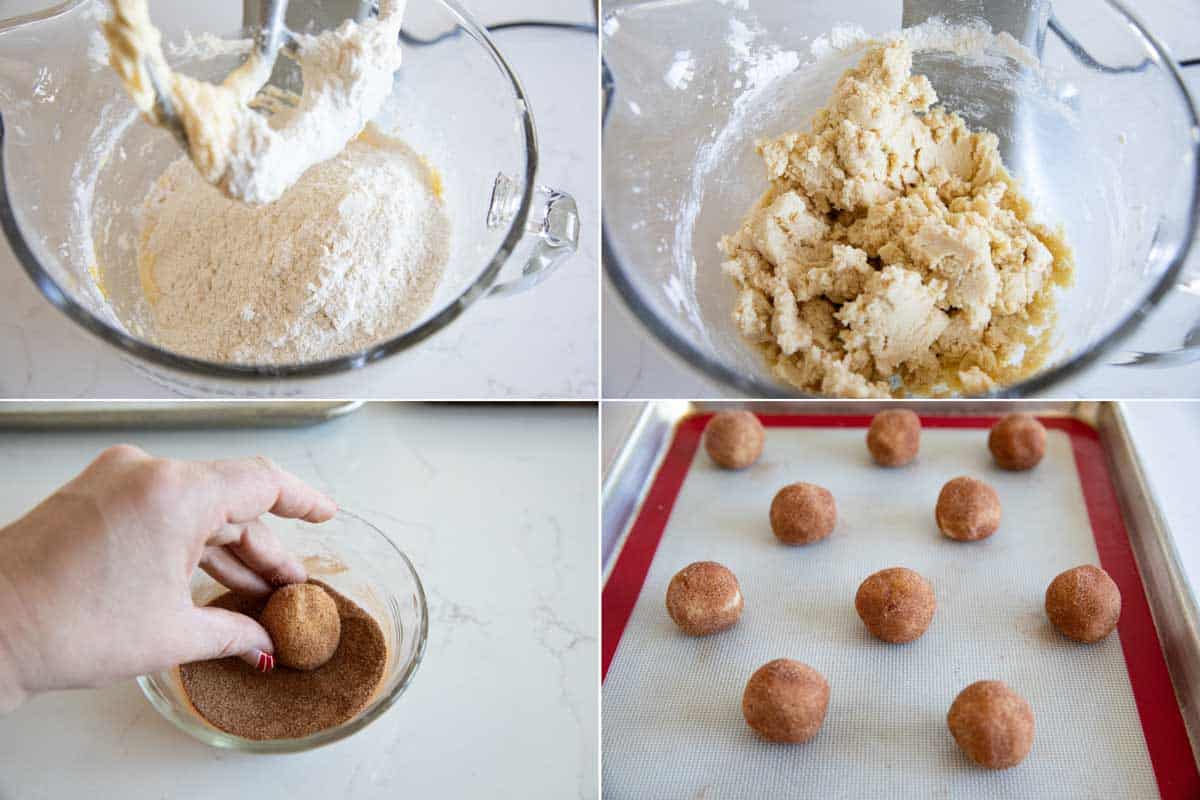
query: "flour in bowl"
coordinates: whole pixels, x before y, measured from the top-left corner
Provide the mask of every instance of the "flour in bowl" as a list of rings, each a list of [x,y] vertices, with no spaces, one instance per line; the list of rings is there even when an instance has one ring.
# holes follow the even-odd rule
[[[152,314],[151,340],[168,350],[216,362],[272,365],[310,362],[357,352],[408,329],[427,310],[450,255],[449,221],[442,203],[440,179],[414,150],[370,126],[337,155],[310,168],[272,204],[250,205],[231,199],[204,179],[185,155],[164,172],[143,203],[138,259],[139,274]]]

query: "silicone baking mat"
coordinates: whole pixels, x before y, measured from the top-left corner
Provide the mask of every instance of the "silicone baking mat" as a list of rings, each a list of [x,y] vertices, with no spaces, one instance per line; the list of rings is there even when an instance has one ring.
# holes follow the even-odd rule
[[[985,441],[993,418],[923,417],[921,453],[914,465],[890,470],[873,466],[863,440],[870,417],[760,416],[767,429],[764,456],[750,469],[733,473],[716,468],[699,445],[708,414],[683,419],[608,577],[603,594],[603,785],[606,798],[819,797],[823,798],[948,797],[1194,798],[1200,795],[1200,780],[1096,433],[1076,420],[1047,418],[1047,457],[1031,472],[1010,473],[994,468]],[[1036,716],[1036,737],[1029,758],[1012,770],[994,772],[978,768],[959,751],[946,727],[945,714],[959,690],[979,679],[1001,679],[1029,699]],[[818,737],[803,746],[762,742],[744,722],[739,701],[746,681],[758,666],[776,657],[796,658],[817,668],[831,683],[830,709]],[[932,581],[939,607],[924,637],[907,645],[887,645],[870,637],[854,612],[853,597],[862,578],[893,564],[913,568]],[[1123,593],[1123,610],[1117,633],[1095,646],[1072,643],[1051,628],[1042,609],[1045,587],[1057,573],[1082,563],[1100,563]],[[722,562],[737,574],[745,599],[744,617],[732,629],[710,637],[690,638],[676,630],[663,605],[667,583],[682,566],[701,559]],[[779,487],[800,479],[826,486],[838,500],[839,522],[831,538],[807,547],[782,546],[771,534],[766,510]],[[932,512],[944,482],[963,473],[988,481],[1000,494],[1004,516],[998,533],[982,542],[958,543],[939,534]]]

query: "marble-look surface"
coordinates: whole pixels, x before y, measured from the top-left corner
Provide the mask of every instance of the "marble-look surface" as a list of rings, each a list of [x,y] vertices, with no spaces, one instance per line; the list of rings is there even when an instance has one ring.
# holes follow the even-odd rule
[[[521,296],[481,300],[453,324],[418,347],[351,375],[323,379],[297,389],[303,396],[377,398],[529,398],[594,399],[598,393],[599,338],[597,293],[599,240],[597,47],[595,37],[569,32],[519,30],[496,33],[496,41],[525,86],[537,123],[540,151],[539,182],[574,195],[581,219],[580,250],[543,283]],[[0,397],[70,398],[75,397],[124,398],[172,397],[173,392],[131,368],[111,347],[81,330],[41,297],[0,236]],[[484,24],[526,17],[592,23],[594,5],[587,0],[464,0],[463,4]],[[187,21],[204,11],[178,0],[155,0],[154,16],[169,25],[174,15]],[[0,18],[49,2],[0,0]],[[501,277],[520,270],[512,263]]]
[[[0,433],[0,525],[16,517],[77,471],[104,445],[127,440],[160,455],[191,459],[267,454],[380,527],[413,559],[431,603],[430,634],[425,659],[407,692],[385,715],[352,737],[316,751],[286,756],[255,756],[211,749],[176,729],[153,710],[132,681],[102,690],[54,693],[38,697],[0,722],[0,798],[120,797],[129,799],[174,797],[415,798],[447,797],[588,798],[597,796],[598,618],[596,412],[594,407],[458,406],[415,404],[370,404],[344,418],[308,429],[146,432]]]
[[[606,279],[602,294],[602,346],[603,396],[614,398],[738,398],[736,391],[712,380],[668,350],[635,317]],[[1106,365],[1103,356],[1097,364],[1047,391],[1046,396],[1057,398],[1200,397],[1200,363],[1169,369],[1145,367],[1133,368]],[[1136,4],[1136,14],[1179,59],[1200,57],[1200,5],[1190,0],[1142,0]],[[1194,297],[1173,299],[1173,308],[1156,312],[1144,325],[1136,340],[1146,348],[1179,346],[1190,323],[1180,324],[1180,320],[1195,322],[1200,316],[1200,302]],[[1200,66],[1182,71],[1193,98],[1200,97]],[[1185,267],[1194,275],[1200,273],[1200,244],[1195,244]],[[881,6],[893,10],[898,25],[900,3],[881,2]]]

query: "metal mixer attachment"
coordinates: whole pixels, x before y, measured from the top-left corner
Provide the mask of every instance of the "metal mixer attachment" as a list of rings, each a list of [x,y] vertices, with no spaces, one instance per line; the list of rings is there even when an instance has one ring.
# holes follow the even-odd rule
[[[297,44],[291,26],[322,30],[333,27],[349,17],[360,22],[378,13],[378,4],[369,0],[293,0],[245,0],[243,6],[243,29],[255,32],[253,50],[247,60],[227,77],[224,85],[238,85],[247,100],[268,83],[278,83],[298,92],[300,86],[286,86],[299,80],[292,66],[284,72],[275,68],[280,49],[292,50]],[[155,96],[154,115],[161,125],[172,132],[186,150],[189,145],[187,132],[172,102],[162,59],[146,58],[143,63]]]

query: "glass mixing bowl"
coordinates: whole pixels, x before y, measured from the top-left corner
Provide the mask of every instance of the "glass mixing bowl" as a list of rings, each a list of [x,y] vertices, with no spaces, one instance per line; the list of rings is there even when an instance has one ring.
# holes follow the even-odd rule
[[[100,2],[72,0],[37,14],[0,23],[0,221],[15,254],[42,293],[70,319],[118,349],[134,366],[186,393],[281,395],[297,393],[299,382],[356,369],[416,345],[455,320],[478,299],[530,288],[577,250],[579,222],[573,198],[535,183],[538,152],[533,118],[522,85],[486,33],[454,0],[409,0],[403,31],[427,39],[445,32],[458,32],[429,44],[407,43],[391,96],[376,123],[408,143],[440,173],[452,226],[452,253],[430,309],[406,331],[358,353],[320,362],[285,365],[230,365],[190,358],[155,346],[144,333],[148,315],[135,264],[136,210],[160,172],[182,152],[171,134],[145,124],[104,59],[98,25]],[[171,65],[201,79],[220,79],[241,59],[233,54],[204,56],[203,48],[168,48]],[[241,3],[206,3],[205,19],[241,19]],[[323,4],[297,1],[289,6],[290,27],[304,28],[293,12],[306,7],[320,15]],[[183,42],[182,32],[165,28],[164,42]],[[188,32],[240,36],[238,30],[192,30]],[[517,260],[507,271],[518,273],[502,281],[502,267]],[[335,24],[323,19],[317,30]]]
[[[424,590],[412,563],[381,530],[343,508],[333,520],[317,525],[291,520],[275,520],[269,523],[289,551],[304,561],[311,577],[322,580],[369,612],[382,628],[388,651],[384,675],[373,699],[355,717],[339,725],[299,739],[251,740],[215,728],[198,714],[183,691],[177,668],[137,678],[143,693],[158,712],[183,731],[211,746],[260,753],[282,753],[308,750],[340,740],[365,727],[389,709],[406,690],[422,660],[428,632],[428,616]],[[192,581],[192,596],[198,604],[206,603],[226,590],[202,572],[197,572]]]
[[[603,156],[604,259],[607,275],[643,324],[675,354],[716,380],[752,396],[796,395],[796,389],[777,382],[759,352],[745,341],[730,319],[736,292],[720,268],[719,237],[733,232],[767,185],[753,141],[807,125],[814,110],[827,101],[840,70],[821,70],[823,85],[815,85],[805,71],[813,39],[847,23],[877,34],[901,28],[902,3],[874,0],[806,5],[800,14],[791,2],[760,0],[747,4],[703,0],[610,5],[603,24],[606,98]],[[1040,221],[1063,226],[1076,258],[1075,286],[1060,292],[1052,354],[1044,370],[997,393],[1017,396],[1043,390],[1095,360],[1106,348],[1133,331],[1164,297],[1174,296],[1182,311],[1169,325],[1184,346],[1162,360],[1197,358],[1200,336],[1187,333],[1200,311],[1181,271],[1200,217],[1200,125],[1177,68],[1161,44],[1119,2],[1057,0],[1044,4],[1029,38],[1042,68],[1036,71],[998,54],[985,66],[945,52],[917,52],[914,71],[927,74],[943,103],[976,127],[988,127],[1000,137],[1003,158],[1033,201]]]

